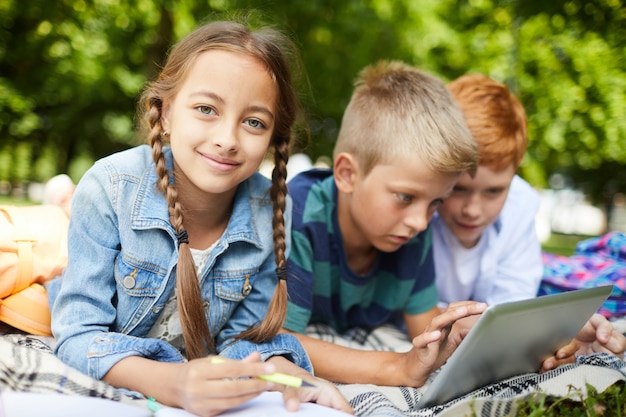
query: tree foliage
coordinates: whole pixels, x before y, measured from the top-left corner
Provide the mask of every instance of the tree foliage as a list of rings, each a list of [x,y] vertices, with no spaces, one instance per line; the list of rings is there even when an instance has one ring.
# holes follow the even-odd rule
[[[53,4],[46,0],[0,0],[0,181],[41,181],[59,172],[69,172],[76,180],[94,159],[141,142],[135,133],[135,104],[144,83],[155,75],[170,44],[210,17],[229,17],[233,12],[254,10],[252,16],[289,32],[300,48],[306,82],[301,86],[312,140],[299,142],[299,148],[314,157],[331,154],[339,124],[357,73],[362,67],[381,59],[401,59],[448,80],[469,72],[481,72],[508,84],[526,107],[529,118],[530,145],[521,172],[533,185],[544,186],[552,173],[563,173],[596,197],[609,185],[612,190],[626,191],[626,62],[626,14],[622,0],[460,0],[402,0],[303,0],[281,1],[207,0],[202,2],[190,0],[61,0]]]

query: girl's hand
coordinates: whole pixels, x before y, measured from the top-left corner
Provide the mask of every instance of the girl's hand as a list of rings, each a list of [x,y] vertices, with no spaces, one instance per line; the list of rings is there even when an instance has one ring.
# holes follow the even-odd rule
[[[292,412],[297,410],[301,402],[312,402],[350,414],[354,414],[353,410],[349,404],[334,384],[322,379],[316,378],[309,374],[306,374],[309,376],[299,375],[302,379],[316,386],[314,388],[309,386],[298,388],[284,387],[283,396],[287,410]]]
[[[334,384],[322,379],[315,377],[301,368],[286,359],[282,357],[272,357],[270,360],[278,366],[280,372],[300,377],[304,381],[311,383],[314,387],[307,386],[298,388],[288,387],[279,384],[275,384],[275,390],[282,390],[285,406],[288,411],[297,411],[302,402],[313,402],[320,405],[336,409],[350,414],[354,414],[354,412],[349,404]]]
[[[442,313],[434,317],[423,333],[412,340],[413,348],[403,356],[403,369],[410,373],[409,378],[412,382],[411,386],[420,387],[426,382],[429,375],[443,364],[457,348],[470,329],[469,323],[473,324],[473,320],[467,320],[478,316],[487,308],[487,304],[469,301],[451,303]],[[453,326],[461,319],[466,319],[463,326]]]
[[[221,358],[217,362],[214,357],[196,359],[183,364],[181,371],[178,375],[177,394],[179,401],[177,405],[198,416],[207,417],[213,416],[250,400],[267,390],[274,388],[275,384],[254,377],[275,372],[274,364],[260,362],[260,354],[255,352],[240,362]]]

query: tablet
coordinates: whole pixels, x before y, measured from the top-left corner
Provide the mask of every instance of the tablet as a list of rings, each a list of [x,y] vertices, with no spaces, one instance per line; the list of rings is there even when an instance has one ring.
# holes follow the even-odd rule
[[[613,285],[577,290],[491,306],[480,317],[457,349],[443,366],[418,402],[418,409],[444,403],[489,384],[514,376],[530,372],[538,372],[543,361],[554,354],[556,350],[571,341],[612,292]]]

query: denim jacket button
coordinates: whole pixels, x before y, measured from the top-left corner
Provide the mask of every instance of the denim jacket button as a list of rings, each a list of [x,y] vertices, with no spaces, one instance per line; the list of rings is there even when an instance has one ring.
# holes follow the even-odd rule
[[[249,283],[248,283],[247,283],[243,286],[242,291],[242,295],[246,296],[251,293],[252,287]]]
[[[135,287],[135,279],[133,276],[129,275],[127,275],[123,280],[123,284],[127,289],[131,289]]]

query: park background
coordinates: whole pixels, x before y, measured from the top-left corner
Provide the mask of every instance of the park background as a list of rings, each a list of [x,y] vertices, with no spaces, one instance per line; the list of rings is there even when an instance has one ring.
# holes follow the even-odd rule
[[[518,173],[542,193],[542,221],[548,233],[580,237],[612,230],[626,230],[626,7],[622,0],[466,0],[275,0],[253,1],[227,0],[0,0],[0,201],[36,202],[36,187],[58,173],[68,173],[76,183],[96,159],[144,142],[136,133],[135,105],[145,82],[154,78],[169,46],[206,20],[245,14],[254,25],[271,24],[287,32],[300,49],[303,75],[299,84],[309,135],[303,133],[292,151],[306,153],[313,161],[330,155],[358,70],[379,60],[402,60],[449,81],[464,73],[482,73],[507,84],[525,106],[529,120],[529,148]]]

